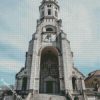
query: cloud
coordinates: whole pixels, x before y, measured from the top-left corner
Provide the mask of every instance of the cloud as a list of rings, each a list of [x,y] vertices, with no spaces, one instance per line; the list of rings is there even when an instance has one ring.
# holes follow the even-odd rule
[[[0,71],[9,72],[15,72],[15,73],[19,71],[20,68],[23,67],[23,63],[22,63],[19,61],[18,61],[11,59],[0,59]]]
[[[4,3],[0,4],[1,5],[0,14],[0,34],[2,37],[1,39],[0,37],[0,42],[5,43],[5,40],[10,46],[11,44],[14,48],[16,45],[16,48],[23,50],[25,52],[27,50],[28,46],[28,42],[31,38],[34,31],[35,33],[36,27],[36,21],[39,16],[39,13],[37,10],[38,13],[38,14],[34,14],[35,10],[33,7],[33,5],[36,6],[37,9],[38,11],[38,6],[37,4],[35,5],[36,2],[29,0],[23,0],[19,1],[21,0],[16,1],[8,0],[8,4],[6,7],[6,2],[2,1]],[[9,2],[14,3],[15,6],[11,6]]]
[[[63,21],[63,29],[67,34],[69,41],[70,39],[71,44],[71,48],[74,53],[74,60],[75,66],[79,68],[80,70],[86,74],[87,73],[92,70],[89,70],[90,68],[94,70],[99,69],[100,69],[100,37],[99,32],[100,34],[100,30],[97,31],[97,28],[100,27],[100,24],[96,24],[99,23],[100,23],[99,16],[100,16],[100,12],[99,12],[95,14],[94,13],[99,10],[100,11],[100,5],[98,4],[100,1],[96,0],[96,2],[93,1],[95,0],[81,0],[81,2],[79,2],[79,0],[74,1],[72,0],[68,1],[66,1],[60,2],[62,6],[66,6],[65,7],[61,8],[61,12],[60,16],[62,17]],[[98,22],[96,21],[97,19],[98,21]]]
[[[3,1],[0,4],[0,72],[5,72],[10,73],[14,72],[15,73],[19,71],[21,67],[25,66],[24,65],[25,57],[25,52],[27,51],[28,47],[28,41],[30,40],[33,33],[36,29],[36,20],[38,15],[36,14],[32,14],[35,12],[35,8],[34,10],[33,6],[35,2],[28,0],[17,0],[19,1],[13,0],[8,0],[7,2]],[[36,6],[38,6],[37,4]],[[37,8],[38,10],[38,7]]]

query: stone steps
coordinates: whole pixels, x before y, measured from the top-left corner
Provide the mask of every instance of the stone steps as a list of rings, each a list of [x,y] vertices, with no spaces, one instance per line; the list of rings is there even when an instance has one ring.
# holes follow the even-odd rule
[[[13,100],[13,96],[5,96],[3,100]],[[1,98],[0,100],[2,100]]]
[[[63,96],[54,95],[42,94],[36,94],[32,95],[30,99],[27,98],[26,100],[65,100],[67,99]]]

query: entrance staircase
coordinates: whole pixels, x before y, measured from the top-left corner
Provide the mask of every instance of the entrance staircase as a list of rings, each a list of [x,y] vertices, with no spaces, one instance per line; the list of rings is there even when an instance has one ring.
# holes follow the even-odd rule
[[[63,96],[54,95],[42,94],[33,94],[33,95],[30,93],[27,98],[26,100],[65,100],[67,99]]]

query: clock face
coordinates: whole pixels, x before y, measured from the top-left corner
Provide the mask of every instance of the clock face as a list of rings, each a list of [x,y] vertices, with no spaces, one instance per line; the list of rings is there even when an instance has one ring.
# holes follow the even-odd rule
[[[43,34],[43,41],[46,42],[52,42],[56,41],[56,35],[54,34],[49,33],[51,34],[46,33],[48,34]]]
[[[51,34],[51,41],[53,41],[51,42],[56,41],[56,35],[55,34]]]
[[[50,42],[50,36],[48,34],[44,34],[43,37],[43,41],[46,42]]]

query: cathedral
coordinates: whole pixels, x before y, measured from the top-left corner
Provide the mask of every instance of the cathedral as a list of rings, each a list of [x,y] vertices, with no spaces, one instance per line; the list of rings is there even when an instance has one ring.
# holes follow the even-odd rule
[[[78,69],[74,67],[73,57],[73,53],[71,50],[70,46],[70,42],[67,38],[67,34],[62,30],[62,21],[63,20],[59,19],[59,14],[60,8],[58,4],[57,0],[42,0],[41,4],[39,7],[40,17],[37,21],[36,31],[32,36],[32,38],[29,43],[29,47],[27,53],[26,51],[26,56],[25,67],[20,70],[21,71],[16,74],[16,92],[21,95],[24,95],[23,98],[28,98],[27,100],[74,100],[87,100],[86,98],[85,89],[85,85],[84,81],[85,77]],[[93,100],[95,99],[90,99]]]

